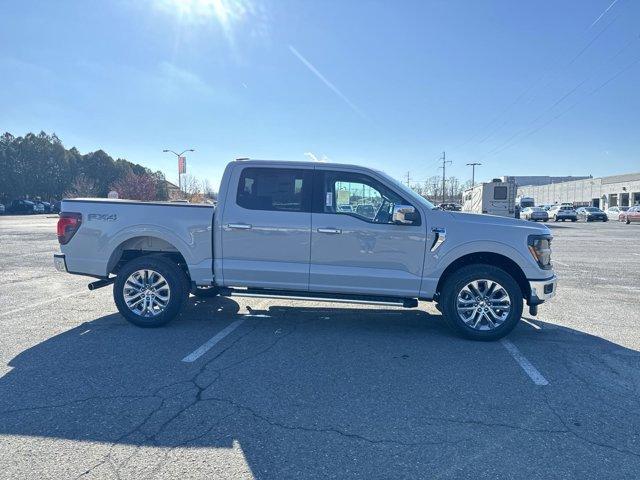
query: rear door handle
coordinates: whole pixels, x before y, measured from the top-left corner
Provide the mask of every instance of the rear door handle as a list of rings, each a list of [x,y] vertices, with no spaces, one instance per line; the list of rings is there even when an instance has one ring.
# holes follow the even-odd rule
[[[333,228],[318,228],[317,231],[318,233],[335,234],[341,234],[342,232],[342,230],[341,229]]]
[[[251,224],[235,223],[229,223],[228,225],[227,223],[227,228],[234,229],[241,229],[245,230],[253,228]]]

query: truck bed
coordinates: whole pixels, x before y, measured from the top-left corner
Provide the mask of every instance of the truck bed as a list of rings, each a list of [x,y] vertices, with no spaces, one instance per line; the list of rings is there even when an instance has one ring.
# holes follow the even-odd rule
[[[61,245],[62,254],[72,250],[74,255],[67,255],[67,268],[70,272],[102,278],[107,277],[125,252],[142,250],[174,253],[181,256],[188,267],[193,281],[201,285],[209,285],[213,281],[212,238],[212,223],[215,210],[214,205],[173,202],[147,202],[117,199],[80,198],[62,200],[61,212],[74,212],[82,215],[81,226],[67,245]]]

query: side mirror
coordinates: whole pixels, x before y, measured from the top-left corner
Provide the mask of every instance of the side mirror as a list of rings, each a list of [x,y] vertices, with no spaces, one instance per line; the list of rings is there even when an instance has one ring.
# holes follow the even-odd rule
[[[417,217],[414,206],[404,205],[394,205],[392,219],[393,223],[398,224],[413,224]]]

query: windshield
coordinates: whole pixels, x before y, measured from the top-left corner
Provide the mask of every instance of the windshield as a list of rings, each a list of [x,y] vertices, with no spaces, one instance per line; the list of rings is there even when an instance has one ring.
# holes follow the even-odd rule
[[[392,177],[381,171],[377,171],[377,173],[383,176],[385,180],[392,184],[394,188],[400,191],[407,200],[411,200],[423,205],[425,208],[433,210],[437,209],[439,208],[422,196],[417,193],[412,189],[403,184]]]
[[[600,212],[600,210],[598,208],[594,207],[585,207],[585,210],[591,212]]]

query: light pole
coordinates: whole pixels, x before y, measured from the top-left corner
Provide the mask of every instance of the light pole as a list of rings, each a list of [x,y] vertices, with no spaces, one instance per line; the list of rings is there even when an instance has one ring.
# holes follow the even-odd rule
[[[478,166],[482,165],[483,164],[476,162],[472,162],[474,163],[469,163],[465,164],[468,166],[472,166],[472,187],[476,186],[475,185],[475,167]]]
[[[164,148],[163,153],[171,153],[175,155],[178,159],[179,160],[182,155],[187,152],[193,152],[196,150],[192,149],[186,149],[180,153],[176,153],[175,151],[169,149],[165,149]],[[180,164],[178,164],[178,181],[179,185],[178,186],[180,191],[182,191],[181,180],[181,173]],[[186,164],[185,166],[185,172],[186,170]]]

